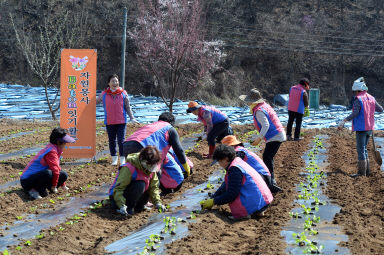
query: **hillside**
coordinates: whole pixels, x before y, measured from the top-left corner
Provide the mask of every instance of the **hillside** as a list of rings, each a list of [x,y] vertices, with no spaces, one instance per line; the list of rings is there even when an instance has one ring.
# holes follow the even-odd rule
[[[381,30],[384,24],[384,2],[377,0],[347,1],[313,1],[219,0],[204,1],[205,21],[208,39],[218,39],[224,42],[227,58],[223,61],[221,69],[212,74],[212,78],[204,83],[197,92],[182,95],[184,99],[201,99],[217,104],[230,102],[235,105],[237,96],[254,87],[258,87],[268,100],[278,93],[287,93],[290,86],[304,76],[310,77],[312,87],[320,88],[322,103],[331,103],[346,104],[351,94],[352,81],[361,76],[365,76],[369,90],[376,98],[384,99],[384,92],[381,88],[381,84],[384,80],[384,71],[380,68],[384,63],[382,45],[384,39]],[[1,73],[0,82],[39,85],[37,78],[33,76],[17,44],[9,16],[11,12],[19,24],[23,24],[25,33],[36,34],[36,23],[41,24],[47,16],[60,16],[66,9],[76,22],[77,17],[82,17],[83,30],[79,41],[72,48],[96,48],[98,52],[98,89],[106,86],[106,77],[111,73],[119,73],[121,34],[121,15],[123,5],[128,8],[128,27],[132,28],[135,23],[136,6],[130,1],[100,1],[96,0],[74,1],[0,1],[0,30],[5,32],[1,35],[0,64]],[[158,95],[151,78],[145,75],[137,63],[135,56],[135,48],[132,41],[127,39],[126,88],[132,94]]]

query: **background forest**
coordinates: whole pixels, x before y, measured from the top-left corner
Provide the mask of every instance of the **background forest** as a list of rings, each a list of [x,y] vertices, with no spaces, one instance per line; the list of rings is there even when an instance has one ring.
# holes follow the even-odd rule
[[[365,77],[370,93],[380,100],[384,98],[384,91],[381,84],[384,80],[384,37],[382,30],[384,23],[384,2],[379,0],[344,1],[340,0],[288,0],[284,1],[272,0],[202,0],[203,20],[203,32],[207,41],[222,40],[222,49],[226,56],[221,60],[220,67],[212,71],[210,76],[200,81],[197,87],[192,89],[184,89],[177,94],[180,99],[200,99],[213,104],[238,104],[237,96],[257,86],[270,101],[276,94],[288,93],[289,88],[304,76],[310,77],[312,88],[321,88],[321,103],[347,104],[350,98],[352,82],[360,76]],[[135,1],[116,0],[112,1],[85,0],[79,1],[39,0],[35,1],[25,0],[16,1],[8,0],[0,0],[0,83],[29,84],[33,86],[41,86],[41,80],[32,70],[19,44],[15,31],[30,45],[41,40],[42,27],[47,27],[46,31],[55,32],[64,47],[79,48],[95,48],[98,52],[98,89],[103,89],[106,85],[106,79],[112,73],[120,73],[122,10],[124,6],[128,8],[128,30],[132,30],[137,23],[138,8]],[[132,94],[159,95],[159,90],[152,76],[146,74],[137,61],[135,44],[128,34],[127,39],[125,89]],[[53,77],[52,83],[58,83],[57,77]],[[51,44],[46,42],[47,47]]]

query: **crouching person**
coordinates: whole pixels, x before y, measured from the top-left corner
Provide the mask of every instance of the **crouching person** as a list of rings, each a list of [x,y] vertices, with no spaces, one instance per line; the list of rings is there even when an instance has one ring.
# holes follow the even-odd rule
[[[66,144],[75,142],[75,140],[67,134],[65,130],[61,128],[54,128],[50,135],[50,143],[33,158],[25,168],[20,177],[20,182],[23,189],[34,199],[39,199],[48,195],[47,190],[53,193],[58,193],[57,187],[61,187],[66,190],[68,190],[65,183],[68,177],[67,173],[61,170],[60,163],[60,157]]]
[[[168,153],[166,159],[164,160],[161,168],[160,181],[161,196],[178,191],[181,187],[184,180],[184,177],[183,172],[180,166],[173,157],[170,153]]]
[[[184,178],[185,179],[191,175],[193,174],[193,169],[194,165],[192,161],[186,156],[186,164],[189,168],[189,170],[185,168],[185,164],[182,164],[179,160],[177,156],[172,148],[170,148],[169,152],[172,156],[173,158],[180,167],[182,171]]]
[[[234,148],[236,152],[236,156],[241,158],[242,159],[260,174],[268,186],[272,193],[278,192],[283,190],[278,186],[272,182],[271,175],[268,169],[268,168],[260,158],[253,152],[244,147],[243,143],[238,140],[237,139],[234,135],[229,135],[225,137],[224,137],[222,141],[222,144],[228,145],[233,147]]]
[[[225,168],[226,172],[224,183],[221,186],[213,195],[211,199],[205,200],[200,202],[202,209],[211,209],[215,205],[222,205],[228,203],[232,214],[233,215],[228,218],[232,220],[249,219],[253,215],[262,214],[272,201],[273,197],[267,185],[263,179],[253,168],[240,158],[236,157],[236,153],[233,147],[225,145],[220,145],[214,150],[213,159],[217,161],[221,167]]]
[[[159,192],[159,181],[156,173],[159,171],[161,159],[160,154],[157,148],[153,146],[147,146],[138,153],[129,154],[126,159],[126,163],[120,167],[113,184],[111,185],[109,193],[112,206],[117,208],[117,212],[123,215],[128,216],[140,212],[144,209],[144,206],[150,198],[157,209],[166,210],[165,206],[161,202]]]

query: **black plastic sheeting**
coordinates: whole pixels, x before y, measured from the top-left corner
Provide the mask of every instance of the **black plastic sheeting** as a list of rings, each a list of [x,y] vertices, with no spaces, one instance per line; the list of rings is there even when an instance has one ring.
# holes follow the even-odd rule
[[[52,118],[49,112],[45,97],[45,92],[43,87],[35,87],[19,85],[0,84],[0,118],[25,119],[37,119],[48,120]],[[347,116],[351,111],[344,106],[338,105],[332,105],[329,107],[322,106],[319,110],[311,110],[309,117],[304,118],[302,127],[306,128],[318,128],[335,127],[337,123]],[[163,112],[168,110],[161,98],[152,96],[146,96],[130,95],[130,100],[134,115],[140,123],[149,123],[157,120],[158,116]],[[248,107],[217,106],[217,108],[226,113],[233,124],[245,124],[253,122],[252,116],[249,112]],[[189,103],[178,100],[174,103],[173,112],[177,119],[177,123],[191,123],[196,122],[196,116],[186,113],[187,105]],[[280,120],[283,124],[287,124],[288,116],[286,107],[276,107],[275,109],[278,114]],[[376,113],[376,128],[380,130],[384,130],[384,113]],[[96,106],[96,120],[104,120],[104,114],[102,104]],[[49,99],[54,100],[57,91],[51,87],[48,91]],[[350,122],[345,125],[348,128],[352,127]],[[102,91],[97,91],[98,96]],[[59,96],[56,103],[59,104]]]

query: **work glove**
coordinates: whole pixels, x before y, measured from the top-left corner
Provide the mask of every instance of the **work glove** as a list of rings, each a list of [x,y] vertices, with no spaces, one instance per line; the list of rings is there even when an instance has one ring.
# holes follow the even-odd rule
[[[200,204],[203,210],[207,209],[211,209],[213,207],[214,203],[214,199],[208,199],[206,200],[200,201]]]
[[[127,216],[128,214],[127,210],[127,206],[126,205],[122,205],[119,210],[118,208],[117,211],[117,212],[121,214],[122,215]]]
[[[58,193],[58,191],[56,187],[57,186],[52,186],[51,189],[52,193]]]
[[[338,125],[338,129],[341,130],[342,130],[346,121],[347,120],[345,120],[341,121]]]
[[[258,146],[262,140],[262,139],[263,138],[259,137],[257,138],[256,139],[256,140],[252,142],[252,146]]]
[[[155,205],[155,208],[159,210],[161,212],[163,212],[167,210],[166,206],[162,205],[164,204],[158,203]]]
[[[191,173],[190,168],[190,167],[187,162],[183,164],[182,165],[186,173],[187,178],[189,175],[190,177],[190,171]]]
[[[305,107],[304,113],[304,117],[308,117],[310,114],[309,108],[307,107]]]

